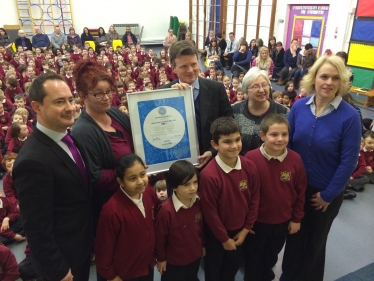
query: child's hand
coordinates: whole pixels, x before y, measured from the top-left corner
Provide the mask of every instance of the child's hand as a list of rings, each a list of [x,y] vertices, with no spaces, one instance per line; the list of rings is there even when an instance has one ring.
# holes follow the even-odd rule
[[[2,225],[0,229],[0,232],[2,232],[9,229],[9,218],[7,217],[3,219]]]
[[[297,223],[290,221],[288,227],[289,234],[293,234],[297,233],[300,229],[300,223]]]
[[[244,242],[245,238],[249,231],[250,230],[248,230],[244,228],[234,236],[235,246],[239,246],[240,245]]]
[[[167,261],[162,261],[164,262],[157,262],[157,268],[159,273],[162,274],[166,271],[166,267]]]
[[[224,249],[228,251],[235,250],[236,250],[236,248],[235,241],[232,239],[230,238],[225,242],[223,244]]]
[[[370,166],[366,166],[366,171],[372,173],[373,171],[371,167]]]
[[[202,257],[205,257],[206,253],[206,249],[204,246],[202,249]]]

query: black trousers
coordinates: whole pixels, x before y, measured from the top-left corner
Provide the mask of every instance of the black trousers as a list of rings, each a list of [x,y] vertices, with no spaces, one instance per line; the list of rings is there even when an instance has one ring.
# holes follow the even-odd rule
[[[238,78],[240,74],[240,73],[244,73],[243,69],[245,69],[245,71],[248,71],[248,69],[244,68],[240,68],[239,66],[235,65],[233,65],[231,69],[232,75],[233,77],[237,77]]]
[[[23,281],[35,279],[38,280],[38,275],[35,270],[35,269],[32,264],[31,259],[32,258],[28,255],[26,258],[19,263],[19,267],[20,277]]]
[[[166,265],[166,270],[161,276],[161,281],[176,281],[174,280],[183,281],[199,281],[198,277],[197,277],[200,265],[200,263],[201,259],[199,257],[199,259],[187,265],[182,266],[169,264]]]
[[[272,269],[278,261],[278,254],[282,249],[287,237],[289,221],[285,222],[280,224],[270,224],[255,222],[253,229],[256,233],[254,234],[249,233],[246,238],[243,248],[245,267],[245,272],[244,281],[254,281],[258,280],[265,281],[270,281],[274,279],[275,275]]]
[[[351,188],[355,190],[356,191],[363,191],[364,187],[364,185],[369,183],[369,178],[365,175],[361,175],[357,177],[351,180],[350,179],[348,183],[351,187]]]
[[[338,214],[340,208],[343,201],[343,192],[330,203],[326,211],[316,210],[311,204],[310,200],[313,194],[314,194],[320,191],[308,185],[306,192],[306,197],[304,209],[305,213],[304,217],[301,222],[301,227],[299,233],[288,235],[282,265],[283,274],[292,280],[296,281],[312,281],[323,280],[325,264],[326,244],[328,235],[332,224],[335,218]]]
[[[285,80],[289,80],[293,77],[295,73],[298,69],[297,67],[293,68],[290,72],[289,69],[290,68],[284,67],[281,71],[280,75],[280,79],[284,81]]]
[[[153,268],[149,268],[148,273],[148,275],[140,277],[133,278],[124,280],[125,281],[153,281],[154,279],[154,270]]]
[[[228,62],[227,65],[231,68],[233,64],[233,57],[234,53],[228,53],[227,58],[228,58]],[[222,66],[225,66],[225,59],[224,61],[225,56],[223,56],[223,52],[220,56],[220,59]]]
[[[206,246],[206,256],[204,257],[205,271],[205,281],[235,281],[235,276],[241,264],[242,260],[242,245],[238,246],[236,250],[230,251],[226,251],[223,247],[222,243],[218,240],[215,237],[208,227],[205,228]],[[241,230],[234,231],[227,231],[229,237],[232,238]]]

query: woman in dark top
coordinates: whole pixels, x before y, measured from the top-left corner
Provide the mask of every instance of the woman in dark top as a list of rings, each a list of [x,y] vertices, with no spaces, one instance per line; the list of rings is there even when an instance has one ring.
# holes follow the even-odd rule
[[[6,50],[7,49],[9,52],[9,48],[10,49],[12,45],[12,41],[8,34],[7,33],[4,28],[0,28],[0,46],[4,46]]]
[[[261,122],[266,115],[270,113],[278,113],[288,117],[289,112],[288,108],[269,99],[270,87],[270,83],[267,72],[259,69],[258,67],[252,67],[244,77],[242,83],[242,89],[248,95],[248,99],[232,106],[234,118],[238,121],[240,127],[242,138],[242,149],[240,154],[244,155],[249,151],[260,147],[262,143],[260,136],[260,126]]]
[[[247,41],[243,40],[241,40],[239,44],[239,49],[234,52],[233,59],[233,65],[231,69],[231,70],[233,77],[239,77],[239,74],[244,72],[244,73],[248,71],[249,70],[252,56],[252,52],[248,49],[248,45]]]
[[[123,156],[134,152],[134,150],[129,117],[111,105],[113,90],[115,85],[111,77],[107,74],[104,66],[95,61],[89,61],[81,60],[76,65],[73,72],[73,76],[75,80],[77,93],[84,102],[85,108],[76,122],[72,130],[72,134],[81,144],[85,146],[91,160],[91,174],[93,190],[92,195],[94,214],[94,221],[96,225],[102,207],[117,190],[118,186],[116,179],[115,165],[117,160]]]
[[[17,50],[18,50],[18,46],[22,46],[24,51],[31,50],[32,50],[32,44],[29,38],[25,37],[25,32],[23,30],[19,30],[18,33],[19,37],[15,39],[15,45]]]
[[[256,58],[258,55],[258,46],[256,44],[256,40],[254,39],[253,38],[250,42],[249,49],[251,50],[252,54],[252,60]]]
[[[85,41],[94,41],[94,39],[92,35],[90,33],[89,29],[86,27],[84,27],[83,32],[81,35],[82,46],[84,46]]]
[[[78,48],[83,48],[82,41],[79,35],[75,33],[75,29],[72,27],[70,27],[69,30],[69,34],[67,36],[67,41],[70,47],[70,51],[71,49],[72,51],[73,45],[77,45]]]

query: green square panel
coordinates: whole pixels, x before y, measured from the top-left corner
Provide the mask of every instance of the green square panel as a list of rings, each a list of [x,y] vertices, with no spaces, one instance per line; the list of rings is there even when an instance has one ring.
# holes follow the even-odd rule
[[[361,68],[351,67],[352,71],[353,71],[354,77],[352,84],[354,86],[364,88],[372,88],[372,85],[374,77],[374,70],[369,69],[365,69]]]

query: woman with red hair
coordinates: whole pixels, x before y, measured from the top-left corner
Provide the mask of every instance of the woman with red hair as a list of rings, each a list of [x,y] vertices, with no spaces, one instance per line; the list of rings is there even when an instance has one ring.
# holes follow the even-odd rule
[[[105,67],[95,61],[85,60],[81,60],[75,66],[73,72],[73,78],[75,76],[76,90],[80,98],[84,102],[85,108],[76,122],[72,130],[72,136],[83,145],[85,146],[91,160],[88,167],[91,175],[91,180],[93,188],[92,195],[94,214],[94,221],[96,225],[102,207],[116,191],[119,188],[116,179],[115,164],[118,159],[123,156],[134,152],[134,150],[129,117],[118,109],[111,106],[113,93],[115,86],[113,80],[106,71]]]

